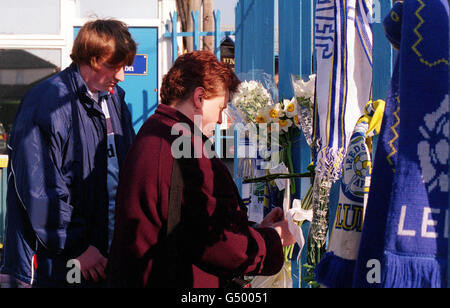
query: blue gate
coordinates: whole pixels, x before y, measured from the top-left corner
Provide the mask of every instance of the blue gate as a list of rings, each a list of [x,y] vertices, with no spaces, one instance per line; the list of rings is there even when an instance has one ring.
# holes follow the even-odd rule
[[[166,24],[166,31],[164,35],[165,38],[170,38],[172,43],[172,65],[178,57],[178,46],[177,37],[192,37],[193,41],[193,48],[195,51],[200,50],[200,37],[205,36],[214,36],[214,53],[219,60],[221,59],[220,43],[224,37],[235,35],[234,31],[221,31],[221,14],[218,10],[213,12],[215,28],[213,32],[203,32],[199,31],[199,11],[191,12],[191,16],[193,23],[193,32],[177,32],[178,15],[175,11],[171,15],[171,25]],[[221,147],[222,145],[222,139],[231,139],[235,136],[223,136],[222,134],[220,125],[217,125],[215,132],[215,150],[220,158],[222,151]]]
[[[279,33],[279,97],[291,98],[293,94],[290,84],[290,75],[299,75],[303,78],[307,77],[314,72],[314,40],[313,36],[315,4],[315,0],[280,0],[278,9]],[[275,16],[276,12],[275,0],[239,0],[236,9],[236,73],[245,73],[257,69],[275,76]],[[374,45],[373,98],[385,98],[392,71],[392,50],[385,37],[383,25],[379,22],[373,24]],[[294,167],[296,173],[305,173],[311,161],[310,149],[302,135],[301,140],[297,140],[293,149]],[[304,250],[299,263],[292,261],[292,271],[293,287],[307,287],[301,278],[304,271],[301,265],[306,263],[306,251]],[[302,199],[310,186],[309,179],[297,180],[296,186],[300,187],[293,198]],[[385,16],[391,8],[391,1],[379,1],[381,6],[381,16]],[[303,231],[306,239],[308,232],[309,224],[304,224]],[[298,248],[295,252],[298,256]],[[297,259],[295,253],[293,259]],[[235,160],[235,165],[239,164]]]

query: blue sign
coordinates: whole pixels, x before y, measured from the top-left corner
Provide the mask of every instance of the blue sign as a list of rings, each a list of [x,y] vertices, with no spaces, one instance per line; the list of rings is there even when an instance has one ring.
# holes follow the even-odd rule
[[[148,75],[148,55],[146,54],[137,54],[135,58],[134,62],[132,66],[126,66],[125,69],[125,75]]]

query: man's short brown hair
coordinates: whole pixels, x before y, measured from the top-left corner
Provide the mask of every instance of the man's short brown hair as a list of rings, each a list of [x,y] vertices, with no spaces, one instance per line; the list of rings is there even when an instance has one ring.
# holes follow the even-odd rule
[[[136,44],[131,35],[126,24],[120,21],[111,19],[101,19],[87,22],[80,30],[74,42],[71,58],[75,63],[88,65],[95,70],[98,60],[103,58],[107,60],[110,65],[132,65],[136,54]]]
[[[172,67],[164,77],[161,88],[161,104],[170,105],[180,100],[186,100],[192,95],[197,87],[203,87],[206,91],[207,97],[213,97],[219,94],[220,91],[227,90],[232,94],[236,91],[240,83],[239,80],[233,71],[227,64],[218,61],[217,57],[212,53],[208,51],[195,51],[190,53],[184,54],[177,59]]]

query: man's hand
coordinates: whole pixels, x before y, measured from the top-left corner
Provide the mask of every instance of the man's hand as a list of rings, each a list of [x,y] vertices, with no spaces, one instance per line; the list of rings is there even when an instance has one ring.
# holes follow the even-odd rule
[[[264,219],[259,226],[265,228],[274,228],[280,236],[283,246],[288,246],[296,243],[294,238],[290,232],[288,227],[288,223],[284,216],[284,213],[282,209],[277,207],[271,211]]]
[[[106,279],[105,269],[107,264],[107,260],[99,251],[96,247],[90,246],[84,253],[80,255],[77,259],[80,263],[82,273],[85,280],[93,280],[94,282],[98,282],[102,280]]]

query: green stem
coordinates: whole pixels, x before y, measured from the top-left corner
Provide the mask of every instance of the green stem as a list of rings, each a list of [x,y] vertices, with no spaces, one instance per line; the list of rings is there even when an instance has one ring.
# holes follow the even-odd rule
[[[276,179],[282,179],[291,178],[289,179],[298,178],[309,178],[314,177],[315,173],[311,173],[307,172],[309,173],[301,173],[281,174],[271,174],[261,177],[250,179],[245,179],[243,180],[243,184],[253,183],[264,182],[270,182]]]
[[[291,245],[283,247],[284,257],[286,262],[288,262],[292,260],[295,244]]]
[[[288,140],[287,157],[288,166],[290,173],[294,173],[294,167],[292,157],[292,141],[290,140]],[[291,184],[291,193],[293,196],[296,192],[296,188],[295,181],[296,180],[291,178],[290,182]]]

